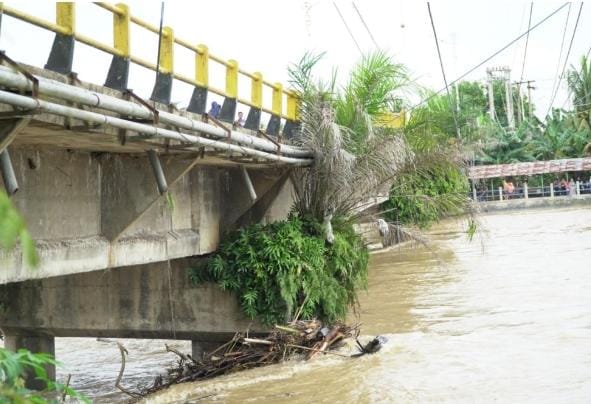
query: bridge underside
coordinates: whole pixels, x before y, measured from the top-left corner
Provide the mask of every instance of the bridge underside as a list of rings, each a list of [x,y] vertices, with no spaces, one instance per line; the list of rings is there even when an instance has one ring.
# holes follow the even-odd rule
[[[13,196],[13,202],[25,218],[30,232],[34,236],[41,259],[40,267],[34,270],[27,267],[19,250],[0,252],[0,283],[11,282],[149,263],[210,253],[217,248],[221,233],[231,228],[244,216],[256,211],[260,217],[278,218],[290,209],[289,194],[280,202],[273,204],[276,195],[290,193],[286,170],[250,169],[249,173],[257,198],[253,201],[240,168],[199,166],[194,159],[170,158],[161,161],[168,180],[171,198],[160,195],[146,155],[97,153],[48,147],[25,147],[11,146],[11,159],[20,190]],[[270,211],[270,206],[282,206],[281,212]]]

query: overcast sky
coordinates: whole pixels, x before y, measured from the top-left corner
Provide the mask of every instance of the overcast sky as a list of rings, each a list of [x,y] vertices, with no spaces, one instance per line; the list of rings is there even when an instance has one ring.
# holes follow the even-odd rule
[[[268,0],[230,1],[216,0],[212,1],[165,1],[164,24],[174,27],[175,35],[192,42],[208,44],[211,53],[227,59],[237,59],[243,69],[262,72],[269,81],[287,81],[287,65],[298,60],[307,50],[327,53],[318,69],[318,74],[328,76],[333,67],[337,67],[343,79],[361,55],[331,0],[286,1]],[[431,7],[439,39],[447,78],[452,81],[515,38],[527,29],[530,3],[518,1],[433,1]],[[408,67],[419,84],[435,89],[444,87],[426,3],[417,1],[357,1],[356,4],[378,45]],[[572,3],[562,58],[558,59],[567,16],[568,5],[530,34],[523,79],[536,81],[533,96],[539,115],[544,115],[548,107],[557,68],[561,71],[581,3]],[[52,35],[41,29],[28,26],[9,17],[3,17],[0,47],[16,60],[40,66],[45,63],[51,46]],[[90,3],[78,2],[77,31],[108,43],[112,41],[111,17],[108,12]],[[74,68],[82,80],[103,83],[111,56],[82,45],[77,45]],[[516,44],[470,75],[469,80],[480,80],[486,77],[486,67],[506,65],[511,67],[513,82],[521,77],[525,43],[524,38]],[[591,48],[591,5],[584,5],[568,61],[568,65],[575,63]],[[350,1],[335,1],[363,53],[376,48]],[[132,53],[152,62],[156,59],[156,36],[134,26],[132,33]],[[7,4],[48,20],[55,19],[55,6],[53,2],[31,1],[7,2]],[[132,14],[157,25],[160,17],[160,1],[130,1]],[[140,67],[133,67],[130,78],[130,87],[147,97],[151,91],[154,74]],[[533,3],[532,26],[565,3],[548,1]],[[176,47],[175,70],[193,77],[193,55]],[[187,104],[191,93],[190,86],[175,83],[172,98],[183,106]],[[210,83],[219,88],[224,88],[222,67],[212,67]],[[554,103],[557,107],[568,106],[564,81]],[[241,79],[240,94],[249,97],[249,85],[247,79]]]

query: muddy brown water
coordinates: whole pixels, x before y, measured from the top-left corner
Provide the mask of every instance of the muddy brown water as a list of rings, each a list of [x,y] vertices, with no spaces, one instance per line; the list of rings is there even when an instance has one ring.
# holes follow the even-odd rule
[[[148,398],[146,402],[225,402],[312,403],[357,402],[364,403],[419,402],[544,402],[591,403],[591,209],[534,210],[480,216],[483,227],[480,239],[469,242],[456,223],[442,223],[429,233],[433,244],[428,248],[396,249],[371,255],[368,292],[361,293],[361,318],[364,341],[378,334],[387,336],[390,340],[379,353],[355,359],[326,356],[310,362],[296,361],[234,374],[211,381],[180,385]],[[125,398],[112,390],[119,367],[119,352],[115,346],[88,339],[61,338],[56,341],[56,354],[64,364],[58,376],[72,373],[74,386],[99,402],[113,402]],[[130,352],[124,384],[130,386],[147,380],[175,358],[164,352],[163,341],[122,340]],[[174,347],[189,352],[190,343],[176,341]]]

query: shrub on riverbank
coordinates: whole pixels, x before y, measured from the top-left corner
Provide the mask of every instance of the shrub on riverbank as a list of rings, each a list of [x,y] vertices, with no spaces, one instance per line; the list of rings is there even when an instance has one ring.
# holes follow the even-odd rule
[[[317,318],[330,322],[344,318],[348,310],[357,300],[356,289],[366,286],[368,253],[360,236],[354,232],[351,224],[333,218],[334,240],[332,244],[325,243],[323,226],[313,220],[292,215],[287,220],[264,225],[256,224],[231,233],[205,267],[192,270],[192,279],[197,282],[207,279],[215,281],[222,289],[237,293],[243,312],[252,318],[257,318],[265,324],[285,323],[286,317],[292,317],[299,314],[300,318]]]
[[[442,166],[435,166],[423,171],[418,171],[414,173],[401,176],[391,189],[389,198],[382,206],[388,219],[405,224],[416,225],[425,228],[444,217],[462,213],[467,202],[467,195],[469,190],[468,181],[465,175],[456,167],[446,164]]]

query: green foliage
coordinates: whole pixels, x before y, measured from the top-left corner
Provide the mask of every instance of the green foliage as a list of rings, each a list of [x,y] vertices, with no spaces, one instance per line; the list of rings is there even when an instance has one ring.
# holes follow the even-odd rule
[[[47,397],[55,397],[64,395],[72,397],[84,402],[91,402],[74,390],[61,384],[49,380],[47,373],[44,366],[57,364],[51,355],[42,353],[34,354],[29,351],[22,349],[15,353],[0,347],[0,403],[30,404],[53,403],[57,403],[57,399]],[[24,377],[27,372],[32,372],[37,378],[45,383],[47,387],[44,391],[38,392],[30,391],[24,387]]]
[[[167,205],[171,213],[173,213],[175,209],[175,204],[173,194],[169,191],[167,192],[166,193],[166,197]]]
[[[384,203],[383,208],[388,218],[394,221],[399,221],[404,224],[413,224],[424,228],[445,216],[460,213],[466,202],[466,197],[468,189],[468,181],[464,174],[455,166],[444,164],[438,164],[425,170],[412,173],[401,177],[391,189],[389,200]]]
[[[442,144],[457,142],[457,135],[453,113],[454,108],[456,112],[457,120],[463,142],[472,142],[480,140],[482,136],[481,126],[487,118],[485,114],[487,102],[486,96],[480,84],[476,82],[461,82],[451,89],[451,98],[444,94],[435,95],[428,91],[423,92],[422,98],[429,99],[425,104],[413,110],[408,123],[405,128],[405,133],[411,142],[428,142],[428,144],[422,145],[420,149],[430,148]]]
[[[24,221],[13,206],[6,193],[0,190],[0,247],[8,250],[13,248],[19,238],[23,254],[27,263],[32,266],[38,265],[38,256],[35,249],[35,244],[26,228]]]
[[[585,146],[590,139],[588,130],[578,128],[572,114],[567,114],[563,111],[554,108],[551,114],[547,117],[540,134],[532,138],[529,147],[536,160],[545,160],[566,158],[573,157],[583,157]]]
[[[222,243],[218,251],[204,268],[192,269],[192,279],[197,282],[212,278],[223,289],[237,293],[243,311],[251,318],[258,318],[265,324],[285,323],[286,316],[294,315],[300,309],[302,318],[318,318],[331,321],[344,318],[348,308],[356,303],[356,288],[366,284],[368,253],[362,241],[350,224],[337,220],[333,222],[335,238],[333,245],[328,245],[324,242],[322,225],[309,219],[301,219],[293,215],[287,220],[265,225],[256,224],[234,232]]]
[[[403,102],[400,96],[410,85],[410,79],[408,71],[405,65],[394,62],[390,56],[380,51],[363,56],[352,71],[349,81],[335,97],[334,106],[337,123],[351,130],[351,140],[346,146],[349,151],[359,155],[364,149],[364,145],[368,135],[372,133],[372,122],[378,115],[388,112],[397,112],[401,110]]]
[[[587,56],[582,56],[579,69],[573,65],[567,73],[567,81],[569,89],[572,95],[572,100],[576,115],[580,122],[577,129],[586,129],[588,133],[591,128],[591,65],[588,60]]]

